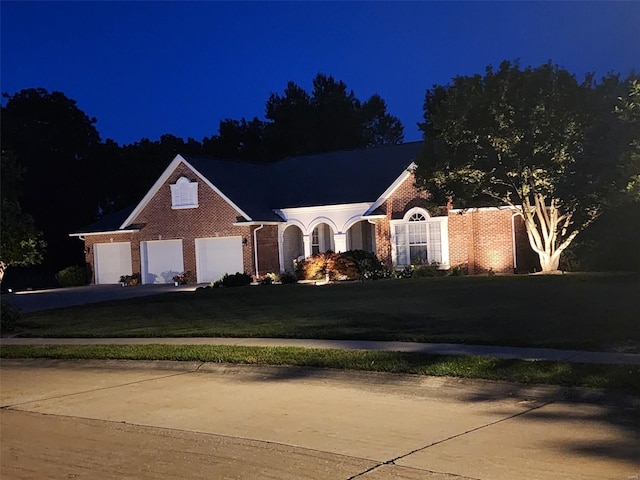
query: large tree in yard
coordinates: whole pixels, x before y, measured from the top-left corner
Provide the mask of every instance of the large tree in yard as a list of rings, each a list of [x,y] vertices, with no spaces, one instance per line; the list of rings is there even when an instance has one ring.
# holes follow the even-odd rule
[[[549,63],[535,68],[520,68],[519,64],[504,61],[496,71],[488,66],[484,75],[454,77],[450,85],[433,87],[426,93],[424,123],[420,124],[426,142],[416,170],[417,184],[431,192],[433,200],[443,202],[451,199],[457,208],[493,205],[511,205],[524,220],[530,245],[538,255],[543,273],[556,271],[562,253],[579,233],[596,219],[606,205],[625,188],[632,174],[628,161],[634,133],[631,123],[623,121],[620,112],[622,95],[628,94],[632,79],[622,82],[616,75],[609,75],[597,84],[589,74],[582,83],[567,71]]]
[[[32,215],[38,227],[42,229],[48,245],[47,255],[43,263],[53,271],[83,260],[82,252],[77,247],[77,241],[67,235],[75,229],[96,220],[102,180],[95,159],[95,153],[100,143],[100,138],[95,126],[96,119],[88,117],[76,104],[62,93],[33,88],[22,90],[12,95],[3,94],[7,102],[2,108],[1,132],[3,149],[10,148],[24,172],[20,195],[20,203],[23,209]]]
[[[12,152],[3,150],[1,154],[1,198],[0,221],[0,283],[8,267],[15,266],[29,266],[41,263],[46,245],[42,238],[42,234],[36,227],[33,217],[22,210],[19,200],[19,186],[23,171],[16,161]]]

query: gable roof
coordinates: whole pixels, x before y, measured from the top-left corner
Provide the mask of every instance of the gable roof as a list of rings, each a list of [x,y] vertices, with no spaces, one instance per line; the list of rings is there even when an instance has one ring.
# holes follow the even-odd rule
[[[281,220],[273,211],[286,208],[370,202],[375,202],[412,163],[422,148],[422,141],[403,144],[390,145],[301,156],[289,157],[270,164],[264,164],[199,156],[184,156],[185,160],[249,215],[253,221],[274,221]]]
[[[177,155],[153,186],[138,204],[81,229],[88,233],[92,227],[102,228],[106,225],[112,226],[121,221],[113,230],[132,228],[131,222],[161,187],[180,162],[184,163],[230,204],[246,221],[265,222],[283,221],[274,211],[287,208],[358,203],[373,203],[371,210],[377,208],[408,175],[408,169],[422,149],[422,142],[407,143],[290,157],[268,164],[201,156]]]
[[[280,208],[371,202],[375,202],[413,162],[423,147],[422,141],[402,144],[391,145],[286,158],[275,163],[273,167],[280,184],[273,208]]]
[[[272,199],[273,190],[279,188],[274,180],[272,173],[273,164],[267,164],[236,160],[229,160],[203,156],[186,156],[182,156],[187,162],[230,200],[234,204],[238,206],[248,216],[245,220],[261,221],[282,221],[282,219],[273,212]]]

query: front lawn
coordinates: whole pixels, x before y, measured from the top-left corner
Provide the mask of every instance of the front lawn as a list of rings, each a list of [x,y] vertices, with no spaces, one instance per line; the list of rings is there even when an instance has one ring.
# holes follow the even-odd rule
[[[359,339],[527,346],[599,350],[626,349],[637,352],[640,345],[640,277],[632,275],[566,275],[560,276],[454,277],[393,280],[315,286],[303,285],[279,285],[213,289],[169,294],[26,314],[18,325],[18,333],[24,336],[76,337],[201,336]]]

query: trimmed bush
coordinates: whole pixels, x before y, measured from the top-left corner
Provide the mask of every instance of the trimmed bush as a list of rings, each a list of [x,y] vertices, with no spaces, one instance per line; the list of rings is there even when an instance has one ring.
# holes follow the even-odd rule
[[[390,275],[390,270],[386,269],[380,260],[374,253],[362,250],[353,250],[342,253],[344,254],[341,255],[349,257],[355,262],[357,269],[359,278],[362,280],[369,279],[373,279],[388,278]]]
[[[56,278],[59,284],[63,287],[69,287],[87,285],[87,271],[86,267],[76,265],[74,266],[67,267],[60,271],[56,274]]]
[[[250,285],[252,280],[251,276],[245,273],[236,272],[235,274],[224,274],[223,277],[215,282],[213,282],[211,286],[215,288],[222,287],[236,287]]]
[[[298,279],[296,275],[288,272],[282,272],[280,275],[280,280],[281,284],[293,284],[297,283]]]
[[[299,275],[302,279],[309,280],[353,280],[358,278],[358,269],[355,261],[349,256],[328,251],[323,253],[316,254],[306,259],[298,264]]]

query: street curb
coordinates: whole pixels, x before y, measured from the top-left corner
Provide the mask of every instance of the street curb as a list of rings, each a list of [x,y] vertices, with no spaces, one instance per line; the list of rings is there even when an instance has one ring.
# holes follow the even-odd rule
[[[165,360],[72,360],[50,359],[1,359],[0,368],[48,368],[110,370],[144,370],[222,375],[229,376],[230,381],[252,381],[258,380],[307,382],[316,381],[329,381],[365,389],[375,389],[381,386],[392,390],[396,389],[401,390],[407,387],[417,387],[425,397],[437,397],[442,400],[457,401],[461,400],[478,402],[509,399],[521,402],[560,402],[594,404],[636,409],[640,409],[640,396],[601,389],[592,389],[581,387],[567,387],[551,385],[529,385],[512,382],[452,377],[440,377],[412,374],[405,374],[310,367],[261,365]]]

